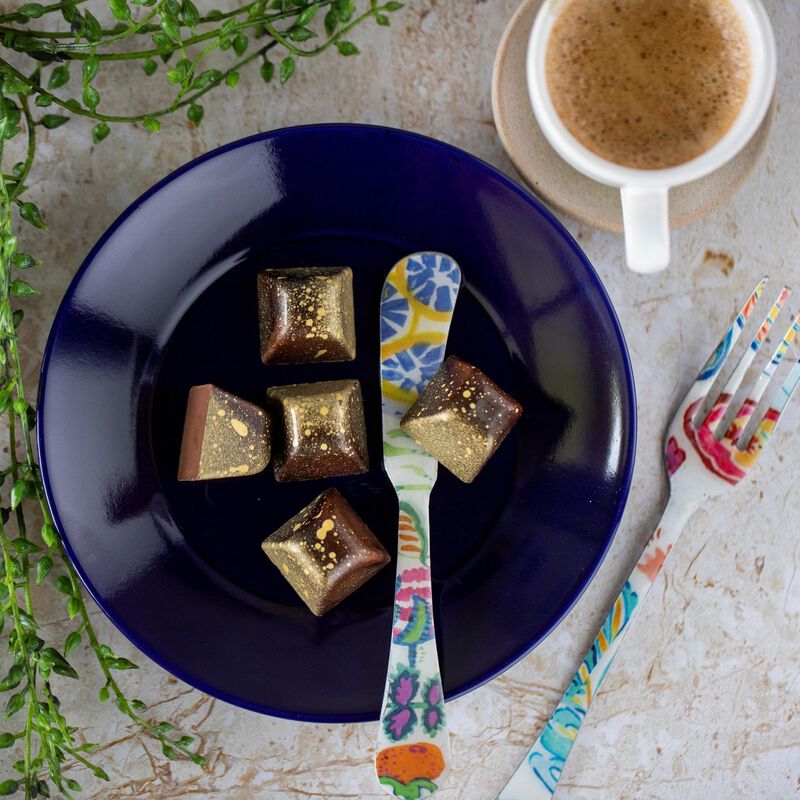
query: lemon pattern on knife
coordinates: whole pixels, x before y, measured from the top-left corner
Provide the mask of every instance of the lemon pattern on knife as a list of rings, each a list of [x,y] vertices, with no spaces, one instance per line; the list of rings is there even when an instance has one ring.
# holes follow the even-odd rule
[[[381,716],[379,747],[375,762],[377,778],[387,792],[404,800],[417,800],[437,792],[449,758],[443,691],[436,652],[430,572],[428,499],[437,476],[436,462],[399,428],[399,421],[441,365],[444,358],[447,335],[461,279],[459,266],[443,253],[419,253],[402,260],[391,271],[384,285],[381,302],[381,374],[384,432],[384,463],[399,496],[398,562],[392,630],[390,664]]]

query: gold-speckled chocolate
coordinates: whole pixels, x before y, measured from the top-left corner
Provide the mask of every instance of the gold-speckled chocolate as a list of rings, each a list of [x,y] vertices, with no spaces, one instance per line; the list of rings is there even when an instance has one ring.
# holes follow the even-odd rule
[[[209,384],[191,387],[189,395],[179,462],[178,481],[191,481],[223,478],[255,474],[264,470],[270,459],[269,419],[265,412],[257,406]]]
[[[258,304],[262,362],[278,364],[351,361],[356,357],[356,343],[353,304],[353,277],[350,267],[269,269],[258,274]]]
[[[481,371],[453,356],[449,356],[401,421],[401,429],[461,480],[467,483],[472,482],[508,434],[522,413],[522,406],[502,390]]]
[[[273,465],[277,481],[296,481],[365,473],[369,468],[362,396],[359,383],[355,380],[342,380],[273,387],[266,392],[274,412],[280,441]]]
[[[384,547],[336,489],[329,489],[262,542],[262,549],[314,614],[320,617],[358,588],[391,560]]]

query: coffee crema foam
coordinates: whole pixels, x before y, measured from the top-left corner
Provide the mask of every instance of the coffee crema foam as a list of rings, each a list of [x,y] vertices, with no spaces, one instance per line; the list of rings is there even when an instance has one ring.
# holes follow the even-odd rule
[[[750,76],[750,59],[747,37],[741,21],[729,0],[568,0],[552,29],[546,54],[546,77],[549,92],[557,113],[567,128],[583,145],[601,157],[616,164],[643,169],[667,168],[684,163],[709,150],[729,129],[739,113],[747,93]]]

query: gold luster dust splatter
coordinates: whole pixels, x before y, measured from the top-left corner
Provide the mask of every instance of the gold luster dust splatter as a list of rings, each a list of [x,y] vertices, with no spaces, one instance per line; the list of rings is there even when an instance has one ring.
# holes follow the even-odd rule
[[[269,433],[268,419],[261,410],[244,400],[215,387],[211,387],[204,425],[198,470],[198,479],[222,478],[234,475],[254,474],[263,470],[269,460]]]
[[[312,434],[312,433],[311,429],[307,428],[304,431],[304,435],[307,436],[311,436]]]
[[[230,420],[231,426],[238,435],[245,438],[248,434],[248,427],[243,422],[235,418]]]
[[[470,398],[472,394],[472,392],[468,389],[463,391],[462,396],[465,398]]]
[[[327,416],[329,413],[330,409],[326,406],[322,406],[319,411],[319,413],[323,416]]]
[[[320,445],[320,449],[324,451],[326,451],[328,450],[328,446],[325,442]]]
[[[321,357],[326,353],[328,352],[327,349],[321,349],[315,354],[314,358],[316,359]]]

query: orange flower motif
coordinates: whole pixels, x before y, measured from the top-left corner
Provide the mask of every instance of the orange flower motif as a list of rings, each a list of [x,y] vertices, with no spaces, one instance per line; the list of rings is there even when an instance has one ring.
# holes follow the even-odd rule
[[[652,554],[644,554],[639,564],[637,564],[637,569],[645,574],[650,582],[654,581],[664,562],[671,549],[671,544],[665,550],[657,546]]]

